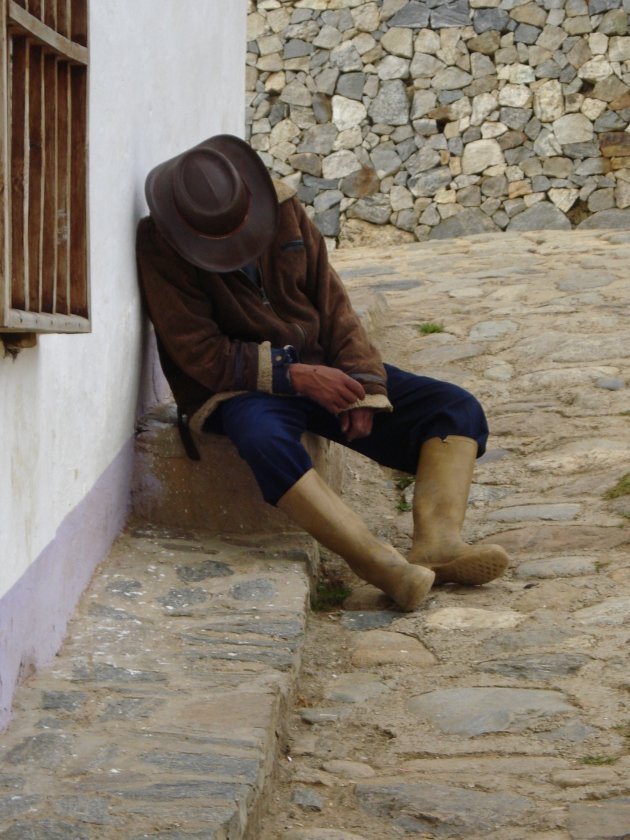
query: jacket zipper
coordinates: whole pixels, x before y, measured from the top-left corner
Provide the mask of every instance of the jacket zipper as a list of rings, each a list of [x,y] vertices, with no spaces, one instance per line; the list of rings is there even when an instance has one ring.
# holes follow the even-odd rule
[[[280,316],[273,306],[265,290],[262,268],[258,265],[259,284],[253,284],[261,299],[263,305],[268,307],[275,314],[277,318],[290,326],[295,328],[299,334],[301,339],[301,347],[306,346],[306,333],[304,329],[299,323],[288,321]],[[238,269],[239,273],[243,275],[248,282],[251,282],[247,274],[242,269]]]

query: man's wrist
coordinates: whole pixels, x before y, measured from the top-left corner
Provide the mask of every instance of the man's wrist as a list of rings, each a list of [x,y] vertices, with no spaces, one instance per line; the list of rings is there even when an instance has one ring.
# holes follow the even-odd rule
[[[272,348],[271,352],[272,364],[272,392],[278,394],[291,394],[295,393],[291,377],[290,368],[298,361],[298,355],[296,349],[289,344],[282,348]]]

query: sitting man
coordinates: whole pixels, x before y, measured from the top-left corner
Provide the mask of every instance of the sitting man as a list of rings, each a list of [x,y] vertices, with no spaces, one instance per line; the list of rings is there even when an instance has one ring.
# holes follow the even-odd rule
[[[157,336],[161,362],[178,406],[182,438],[189,454],[196,454],[191,432],[215,431],[228,435],[252,470],[266,502],[277,506],[327,548],[342,556],[359,577],[383,590],[402,610],[414,610],[435,582],[481,585],[503,574],[508,562],[504,549],[495,545],[469,546],[460,536],[476,456],[484,453],[488,431],[484,412],[475,398],[455,385],[405,372],[382,362],[351,307],[343,285],[328,262],[326,244],[290,188],[272,180],[260,158],[239,138],[220,134],[152,169],[146,181],[146,195],[151,214],[138,224],[137,249],[141,286]],[[366,525],[317,474],[300,438],[306,429],[344,445],[388,467],[416,475],[413,544],[408,558],[372,534]]]

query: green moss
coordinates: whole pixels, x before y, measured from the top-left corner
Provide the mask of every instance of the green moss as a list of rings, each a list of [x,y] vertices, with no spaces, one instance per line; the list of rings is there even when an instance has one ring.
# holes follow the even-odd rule
[[[617,762],[619,757],[613,756],[593,755],[591,756],[585,756],[580,760],[582,764],[593,766],[598,766],[609,765],[613,764]]]
[[[630,473],[627,473],[619,479],[616,485],[604,493],[603,498],[606,500],[611,500],[626,495],[630,495]]]
[[[329,580],[319,582],[316,587],[316,592],[311,599],[311,606],[314,611],[329,611],[339,609],[345,600],[351,593],[351,587],[339,580]]]

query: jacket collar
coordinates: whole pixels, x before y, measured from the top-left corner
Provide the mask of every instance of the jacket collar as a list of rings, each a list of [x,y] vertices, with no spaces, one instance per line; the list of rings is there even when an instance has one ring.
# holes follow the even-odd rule
[[[276,179],[272,179],[279,203],[281,204],[296,195],[296,190],[284,182],[280,181]]]

